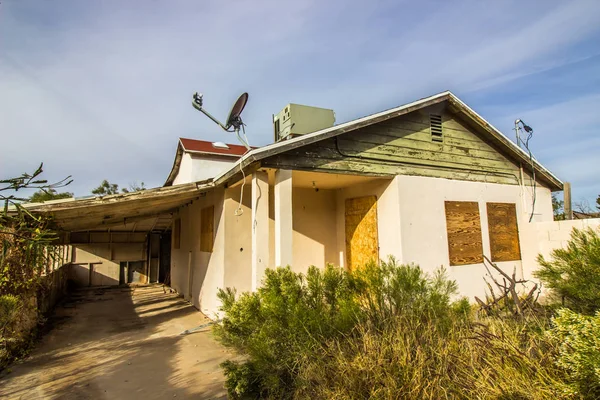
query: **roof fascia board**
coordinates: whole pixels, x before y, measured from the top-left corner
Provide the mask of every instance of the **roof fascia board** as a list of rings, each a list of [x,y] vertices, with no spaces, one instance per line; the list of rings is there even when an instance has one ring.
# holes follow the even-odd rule
[[[65,210],[77,208],[100,206],[122,202],[158,198],[164,197],[167,198],[171,196],[208,190],[215,188],[212,179],[202,181],[172,186],[149,189],[141,191],[128,193],[123,193],[99,197],[76,199],[66,199],[62,202],[52,203],[48,204],[44,203],[27,203],[20,205],[29,210],[35,212],[48,212]]]
[[[234,175],[236,169],[245,168],[249,165],[266,157],[278,154],[292,148],[298,147],[309,144],[348,132],[359,129],[364,126],[373,124],[397,117],[428,106],[447,100],[451,93],[447,91],[426,98],[391,109],[354,120],[338,125],[281,142],[275,143],[253,150],[240,158],[231,169],[214,178],[214,181],[217,186],[225,182]]]
[[[193,150],[189,150],[183,149],[186,153],[202,155],[218,156],[234,158],[238,158],[242,156],[240,155],[232,154],[218,153],[208,152]]]
[[[536,172],[541,174],[550,184],[554,186],[554,189],[563,190],[563,184],[561,180],[544,167],[534,158],[530,159],[530,155],[521,148],[465,103],[450,92],[449,102],[456,107],[489,133],[494,138],[503,145],[509,148],[518,159],[522,162],[529,164],[533,161]]]

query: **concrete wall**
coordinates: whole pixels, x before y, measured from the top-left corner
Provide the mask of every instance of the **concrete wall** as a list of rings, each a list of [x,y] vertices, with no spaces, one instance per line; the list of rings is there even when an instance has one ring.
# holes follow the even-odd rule
[[[571,235],[573,228],[582,229],[592,228],[597,230],[600,229],[600,219],[586,219],[582,220],[576,220],[545,222],[530,224],[524,228],[522,237],[522,248],[524,268],[524,275],[526,279],[537,281],[533,276],[533,272],[539,267],[537,260],[539,253],[547,259],[551,259],[551,252],[555,249],[566,247]]]
[[[445,214],[445,201],[474,201],[479,203],[483,250],[484,254],[490,258],[490,249],[486,203],[491,202],[515,203],[517,214],[523,261],[505,262],[497,263],[504,270],[511,273],[515,267],[519,278],[523,275],[523,263],[528,262],[523,253],[527,246],[525,229],[530,225],[529,220],[532,201],[530,189],[526,188],[523,192],[519,186],[461,181],[436,178],[405,176],[399,176],[394,179],[399,195],[400,219],[399,217],[401,248],[399,259],[405,263],[415,263],[421,266],[425,271],[432,272],[440,266],[445,266],[451,278],[458,282],[461,294],[469,297],[485,295],[485,285],[483,280],[486,270],[482,264],[449,266],[449,256]],[[553,217],[550,190],[538,185],[534,221],[552,221]],[[386,254],[383,250],[381,256]]]
[[[205,180],[209,178],[213,178],[231,167],[238,159],[234,157],[223,157],[207,155],[202,155],[187,153],[183,153],[181,161],[179,171],[173,182],[174,185]]]
[[[52,310],[57,303],[67,294],[68,289],[67,282],[71,276],[71,269],[72,265],[68,264],[65,264],[42,278],[43,284],[37,295],[37,308],[42,314],[46,314]]]
[[[73,244],[73,254],[71,272],[71,278],[77,284],[81,286],[95,286],[118,285],[120,276],[120,263],[128,261],[134,262],[139,261],[145,262],[147,258],[145,243],[90,243],[88,244]],[[145,283],[147,278],[145,274],[145,264],[144,264],[139,275],[139,283]],[[90,277],[90,265],[92,265],[92,273]]]
[[[219,307],[217,296],[218,289],[224,287],[224,277],[225,231],[224,208],[224,188],[217,188],[187,206],[181,207],[173,218],[181,218],[180,248],[176,249],[172,245],[171,262],[171,281],[173,287],[197,308],[212,317]],[[201,209],[212,205],[214,208],[214,244],[212,253],[200,251],[200,232],[201,224],[200,213]],[[175,239],[175,232],[171,238]]]

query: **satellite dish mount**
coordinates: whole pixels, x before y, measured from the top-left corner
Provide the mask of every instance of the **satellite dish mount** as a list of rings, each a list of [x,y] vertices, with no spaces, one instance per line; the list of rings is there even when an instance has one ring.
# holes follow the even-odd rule
[[[203,95],[199,93],[194,93],[192,103],[193,107],[204,114],[223,129],[228,132],[235,132],[238,139],[249,151],[251,148],[245,133],[244,124],[241,118],[241,114],[248,100],[248,93],[242,93],[232,107],[225,124],[222,123],[214,117],[207,111],[203,107]],[[240,134],[240,128],[241,128],[243,137]]]

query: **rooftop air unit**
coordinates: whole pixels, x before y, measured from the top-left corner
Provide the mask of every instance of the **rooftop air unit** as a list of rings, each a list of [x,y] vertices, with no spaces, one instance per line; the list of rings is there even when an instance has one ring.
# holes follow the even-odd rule
[[[274,131],[274,136],[275,142],[289,139],[301,135],[313,132],[334,126],[335,120],[335,115],[333,110],[296,104],[288,104],[286,107],[273,117]]]

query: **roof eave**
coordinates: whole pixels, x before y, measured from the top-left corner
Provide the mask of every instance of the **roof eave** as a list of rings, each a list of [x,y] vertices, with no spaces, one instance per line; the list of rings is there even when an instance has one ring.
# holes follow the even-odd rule
[[[176,178],[180,168],[181,161],[183,154],[184,148],[181,142],[179,139],[176,154],[173,165],[168,177],[163,186],[164,187],[168,186],[172,186],[175,179]]]
[[[517,145],[465,103],[453,94],[449,92],[449,101],[452,106],[459,111],[465,114],[469,119],[473,121],[509,150],[515,158],[519,161],[529,165],[533,163],[536,171],[550,187],[551,191],[559,191],[563,190],[563,182],[536,160],[530,157],[530,155]]]

